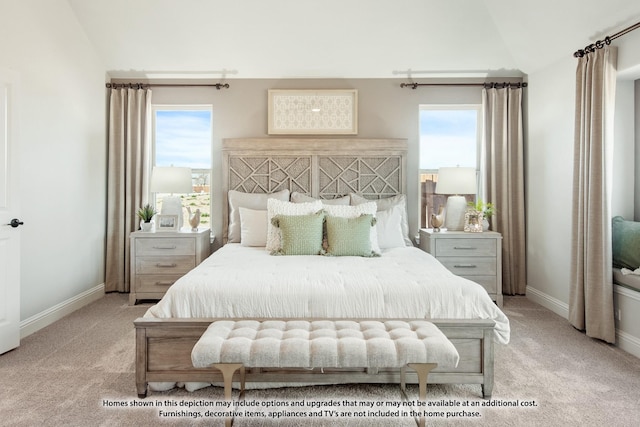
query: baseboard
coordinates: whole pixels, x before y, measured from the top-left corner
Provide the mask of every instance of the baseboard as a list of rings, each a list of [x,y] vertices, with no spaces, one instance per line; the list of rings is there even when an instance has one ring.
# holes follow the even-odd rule
[[[640,339],[632,335],[618,329],[616,329],[616,345],[621,349],[639,358],[640,358]]]
[[[636,301],[640,301],[640,291],[631,290],[631,289],[616,284],[615,283],[613,287],[615,293],[619,294]]]
[[[103,297],[105,293],[105,288],[104,284],[100,284],[52,307],[20,322],[20,333],[21,339],[26,337],[47,326],[67,315]]]
[[[566,319],[568,319],[569,305],[562,302],[537,289],[528,286],[526,292],[526,297]],[[640,339],[620,329],[616,329],[616,346],[625,351],[635,356],[640,358]],[[626,295],[638,300],[638,293],[626,289],[615,285],[614,291]]]
[[[527,285],[526,294],[527,298],[540,305],[550,310],[568,320],[569,312],[569,305],[537,289]]]

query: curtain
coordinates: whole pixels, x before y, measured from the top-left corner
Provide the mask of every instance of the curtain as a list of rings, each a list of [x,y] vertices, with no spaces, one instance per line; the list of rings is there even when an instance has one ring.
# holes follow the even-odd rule
[[[613,303],[611,231],[611,181],[613,142],[613,118],[615,98],[617,50],[613,47],[606,47],[580,57],[576,72],[576,99],[574,143],[571,274],[569,312],[569,320],[571,324],[591,337],[598,338],[611,343],[615,342],[615,331]]]
[[[108,172],[107,229],[105,291],[129,292],[130,287],[129,281],[130,271],[129,235],[140,227],[135,212],[147,202],[151,160],[150,156],[149,129],[151,113],[151,89],[110,89],[109,100],[108,160]]]
[[[483,175],[481,181],[481,193],[485,202],[495,203],[496,210],[491,221],[491,230],[502,233],[502,290],[504,294],[525,294],[526,283],[525,230],[524,195],[523,135],[522,112],[522,88],[507,87],[483,89],[484,138],[481,156]]]

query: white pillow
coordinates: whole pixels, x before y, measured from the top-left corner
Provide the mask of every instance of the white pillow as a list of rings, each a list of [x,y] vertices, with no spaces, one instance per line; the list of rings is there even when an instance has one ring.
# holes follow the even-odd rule
[[[374,201],[377,205],[377,210],[380,211],[388,210],[395,205],[402,205],[402,217],[401,224],[404,242],[405,242],[405,246],[414,246],[409,236],[409,228],[406,209],[406,197],[404,194],[400,194],[386,198],[373,200],[364,198],[363,196],[351,192],[351,205],[357,205]]]
[[[370,214],[376,217],[377,205],[372,201],[372,202],[360,204],[356,206],[338,205],[325,205],[324,209],[328,216],[332,216],[348,218],[353,218],[358,217],[363,214]],[[377,227],[375,224],[371,229],[370,238],[372,251],[379,256],[381,252],[378,242],[377,231]]]
[[[298,192],[291,192],[291,201],[294,203],[298,203],[311,202],[316,200],[320,200],[325,205],[350,205],[350,199],[349,195],[333,199],[317,199]]]
[[[239,210],[241,226],[241,246],[265,247],[267,239],[267,210],[254,210],[242,207],[240,207]]]
[[[271,223],[272,218],[276,215],[304,215],[313,214],[323,209],[323,206],[320,200],[307,203],[294,203],[271,198],[267,200],[267,234],[266,249],[269,251],[280,251],[281,245],[280,230]]]
[[[237,243],[241,242],[241,223],[239,209],[241,207],[257,210],[267,210],[267,200],[271,198],[276,198],[280,200],[289,200],[290,191],[287,189],[273,193],[246,193],[234,190],[228,190],[228,202],[229,212],[227,238],[229,243]]]
[[[395,205],[389,209],[376,212],[376,223],[379,248],[386,249],[406,246],[404,241],[401,223],[402,223],[402,205]]]

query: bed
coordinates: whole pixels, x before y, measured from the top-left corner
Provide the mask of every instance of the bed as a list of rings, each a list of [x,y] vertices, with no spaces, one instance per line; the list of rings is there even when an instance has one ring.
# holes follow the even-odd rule
[[[509,321],[481,286],[452,274],[430,255],[411,245],[405,216],[393,229],[400,229],[404,242],[392,244],[388,234],[382,235],[374,256],[324,256],[320,255],[276,256],[259,242],[249,246],[251,233],[238,220],[237,197],[258,199],[267,197],[275,204],[292,205],[288,202],[273,202],[274,193],[291,200],[297,194],[300,208],[316,209],[319,202],[329,213],[352,209],[340,205],[356,205],[377,212],[379,223],[390,206],[405,204],[407,142],[399,139],[266,139],[228,139],[223,142],[223,194],[226,204],[223,216],[223,247],[173,285],[159,303],[150,307],[144,317],[136,320],[136,381],[138,396],[145,396],[149,382],[162,387],[176,383],[210,383],[212,372],[192,367],[191,349],[211,322],[217,319],[428,319],[437,325],[454,344],[461,356],[457,369],[435,369],[429,377],[431,383],[468,383],[482,385],[482,395],[490,398],[493,386],[494,342],[505,344],[509,341]],[[363,368],[357,370],[297,369],[285,370],[253,369],[247,373],[247,381],[262,383],[399,383],[400,370]],[[416,375],[407,377],[408,382],[417,383]]]

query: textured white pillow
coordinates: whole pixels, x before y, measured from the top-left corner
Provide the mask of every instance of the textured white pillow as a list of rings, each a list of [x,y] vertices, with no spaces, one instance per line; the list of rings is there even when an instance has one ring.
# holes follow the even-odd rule
[[[360,204],[355,206],[337,205],[325,205],[324,209],[328,216],[332,216],[348,218],[353,218],[358,217],[363,214],[370,214],[376,217],[377,205],[372,200],[371,202]],[[377,231],[377,227],[375,224],[371,229],[370,238],[372,251],[379,256],[381,252],[378,242]]]
[[[352,205],[357,205],[374,201],[377,205],[377,210],[380,211],[388,210],[395,205],[402,205],[402,219],[401,224],[404,242],[405,242],[405,246],[414,246],[409,236],[409,228],[406,209],[406,197],[404,194],[400,194],[386,198],[373,200],[364,198],[364,197],[355,193],[351,193],[350,196]]]
[[[295,203],[274,199],[268,199],[267,204],[267,236],[266,249],[270,251],[276,251],[280,250],[281,246],[280,230],[271,223],[272,218],[276,215],[304,215],[313,214],[323,209],[323,206],[320,200],[307,203]]]
[[[333,199],[317,199],[298,192],[291,192],[291,200],[293,203],[297,203],[312,202],[316,200],[320,200],[324,205],[350,205],[350,199],[349,195]]]
[[[240,207],[239,210],[241,226],[241,246],[261,247],[265,247],[267,238],[267,210],[254,210],[242,207]]]
[[[271,198],[276,198],[280,200],[289,200],[290,191],[287,189],[273,193],[266,194],[264,193],[246,193],[234,190],[228,190],[228,204],[229,212],[227,236],[230,243],[237,243],[241,242],[241,225],[239,209],[241,207],[257,210],[267,210],[267,200]]]
[[[386,249],[406,246],[404,241],[401,223],[402,223],[402,205],[396,205],[386,210],[378,211],[376,215],[377,220],[376,225],[377,229],[378,243],[381,249]]]

